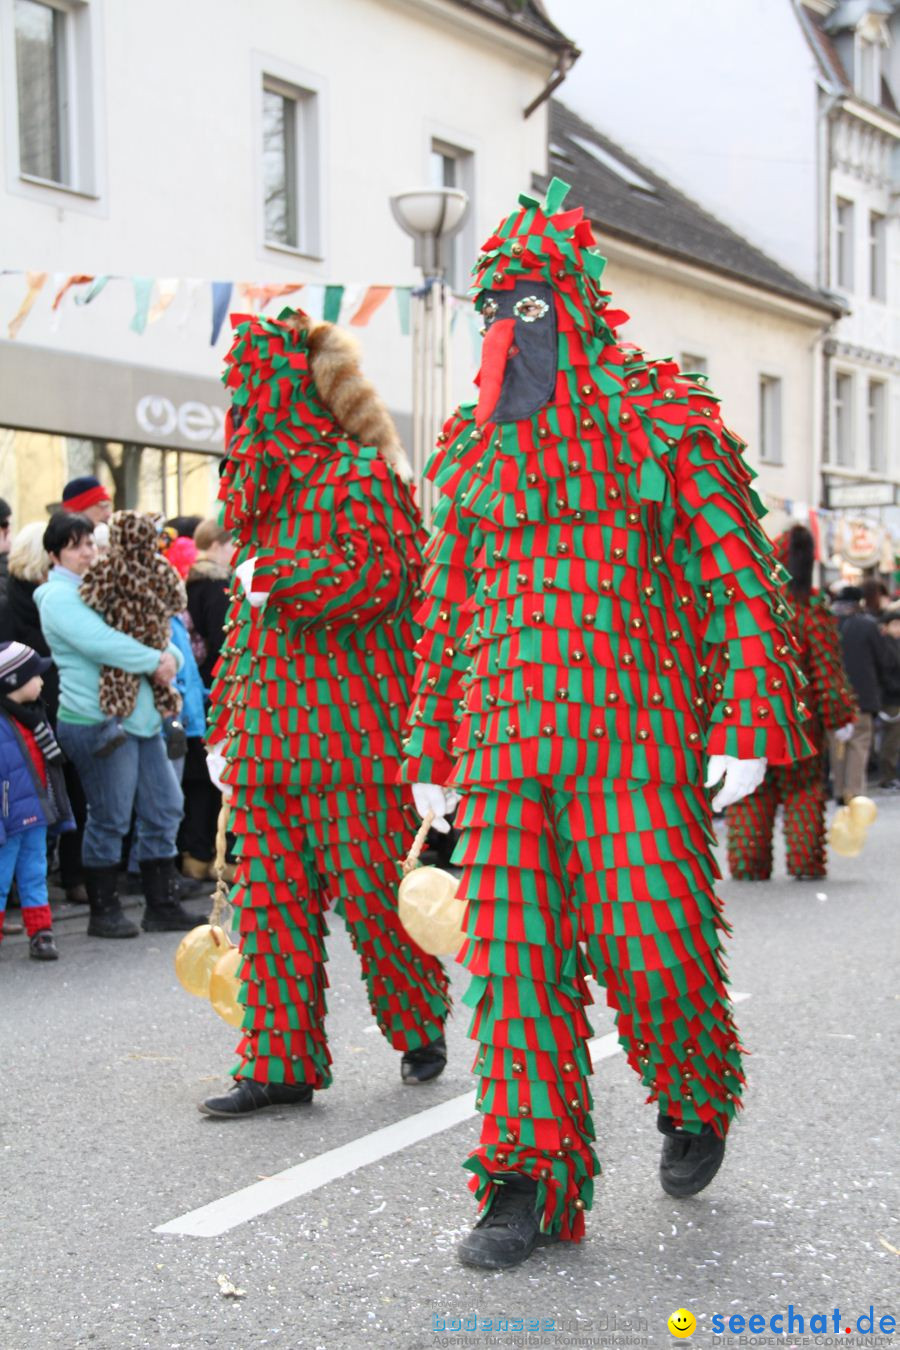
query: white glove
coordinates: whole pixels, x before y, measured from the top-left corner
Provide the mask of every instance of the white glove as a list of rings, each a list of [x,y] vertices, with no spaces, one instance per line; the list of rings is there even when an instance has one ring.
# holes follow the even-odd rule
[[[834,736],[835,740],[840,743],[845,743],[849,741],[853,734],[855,727],[854,722],[834,730]]]
[[[215,745],[208,745],[206,749],[206,759],[209,776],[213,784],[227,797],[231,797],[231,788],[223,783],[222,776],[226,768],[227,762],[225,756],[225,743],[221,742]]]
[[[268,595],[264,592],[254,592],[252,588],[253,575],[257,561],[255,557],[246,560],[235,569],[235,574],[252,608],[260,608],[265,602]]]
[[[766,773],[767,762],[765,758],[744,760],[725,755],[714,755],[709,758],[706,788],[712,787],[724,778],[721,788],[711,803],[713,811],[720,811],[755,791],[763,781]]]
[[[451,826],[446,816],[454,810],[459,801],[459,794],[453,790],[429,783],[414,783],[412,787],[414,802],[419,815],[424,819],[430,811],[433,815],[432,827],[439,833],[449,833]]]

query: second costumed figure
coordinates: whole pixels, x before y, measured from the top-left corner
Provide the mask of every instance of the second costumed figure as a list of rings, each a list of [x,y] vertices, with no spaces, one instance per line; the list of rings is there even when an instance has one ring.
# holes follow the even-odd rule
[[[798,645],[800,665],[808,681],[805,699],[813,716],[808,730],[816,752],[793,764],[771,765],[760,788],[726,810],[730,876],[738,880],[763,880],[771,878],[775,821],[778,807],[782,806],[788,874],[798,879],[820,879],[826,875],[825,810],[825,733],[835,732],[837,754],[843,754],[842,742],[850,738],[857,713],[856,702],[844,672],[838,625],[825,597],[813,589],[814,543],[812,533],[799,523],[778,537],[775,551],[788,573],[787,594],[793,609],[792,629]]]
[[[396,917],[397,854],[414,821],[407,791],[397,786],[402,715],[409,701],[415,633],[410,614],[421,580],[423,532],[408,482],[410,472],[389,415],[358,368],[353,343],[333,327],[287,311],[280,319],[241,318],[228,359],[226,381],[232,400],[220,495],[238,547],[238,582],[214,687],[209,742],[224,758],[221,784],[232,797],[238,864],[234,897],[240,916],[242,1001],[246,1004],[234,1089],[202,1104],[206,1114],[237,1116],[276,1104],[303,1103],[332,1080],[325,1032],[327,907],[334,901],[360,958],[370,1004],[384,1037],[402,1054],[402,1077],[411,1085],[438,1076],[447,1061],[442,1030],[448,1007],[447,978],[439,962],[413,945]]]
[[[599,284],[604,264],[582,210],[562,211],[567,186],[554,180],[543,205],[527,196],[485,245],[474,275],[485,331],[478,405],[462,405],[447,423],[428,473],[442,493],[429,558],[405,775],[416,786],[417,803],[441,813],[444,783],[463,792],[455,862],[464,868],[460,894],[468,903],[463,960],[473,977],[465,1000],[473,1009],[482,1140],[467,1163],[484,1216],[459,1247],[463,1262],[495,1269],[522,1261],[540,1243],[581,1237],[599,1167],[593,1150],[588,973],[604,986],[627,1058],[656,1103],[664,1136],[660,1178],[670,1195],[690,1195],[709,1183],[720,1163],[745,1076],[720,953],[723,930],[704,768],[725,806],[760,783],[765,766],[808,754],[799,674],[778,567],[762,532],[740,441],[725,428],[712,392],[617,339],[626,315],[613,312]]]

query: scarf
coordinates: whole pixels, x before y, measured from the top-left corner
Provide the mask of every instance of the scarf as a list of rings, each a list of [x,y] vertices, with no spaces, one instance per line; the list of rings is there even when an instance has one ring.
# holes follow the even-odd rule
[[[28,729],[34,737],[44,759],[47,775],[46,792],[49,816],[48,823],[52,833],[56,833],[55,827],[60,827],[64,830],[74,828],[72,810],[65,783],[63,767],[66,761],[48,721],[43,703],[39,700],[28,703],[17,703],[5,694],[0,694],[0,708],[13,721]]]

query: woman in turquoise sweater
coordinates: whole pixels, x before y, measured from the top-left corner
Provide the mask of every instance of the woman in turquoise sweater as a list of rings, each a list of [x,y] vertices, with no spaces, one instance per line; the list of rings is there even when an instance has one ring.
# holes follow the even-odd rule
[[[175,841],[182,812],[182,793],[166,751],[159,714],[154,705],[151,681],[172,682],[183,660],[175,645],[160,653],[109,626],[79,595],[81,579],[97,556],[90,519],[61,512],[50,520],[43,541],[53,565],[48,581],[35,593],[42,629],[60,676],[60,698],[57,736],[64,751],[78,771],[89,807],[83,843],[83,862],[91,912],[88,934],[99,937],[120,938],[137,936],[138,928],[123,915],[117,891],[117,878],[124,840],[130,830],[133,811],[137,818],[138,853],[146,905],[142,926],[147,931],[188,930],[195,923],[178,902]],[[123,721],[125,741],[109,753],[102,753],[107,719],[99,704],[100,672],[104,665],[144,676],[133,713]]]

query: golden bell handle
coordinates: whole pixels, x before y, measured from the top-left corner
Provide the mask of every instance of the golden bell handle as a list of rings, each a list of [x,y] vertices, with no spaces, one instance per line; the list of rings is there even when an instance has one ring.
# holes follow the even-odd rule
[[[403,876],[408,875],[418,864],[419,858],[434,819],[434,813],[429,810],[425,814],[420,827],[414,839],[407,856],[401,865]]]

